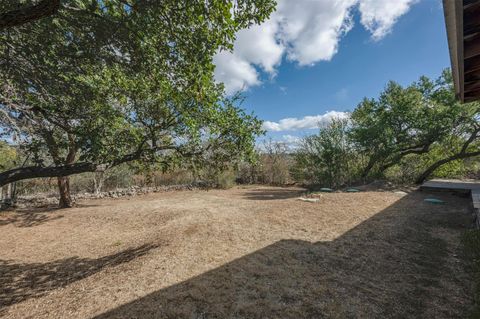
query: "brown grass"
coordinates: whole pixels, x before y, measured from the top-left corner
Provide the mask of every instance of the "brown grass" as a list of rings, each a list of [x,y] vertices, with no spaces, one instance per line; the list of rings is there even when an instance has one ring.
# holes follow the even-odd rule
[[[302,190],[294,188],[248,187],[210,191],[187,191],[148,195],[127,199],[80,202],[80,207],[67,210],[27,210],[0,214],[0,317],[15,318],[464,318],[472,304],[472,286],[465,270],[460,244],[460,236],[470,221],[469,199],[444,194],[436,195],[446,201],[446,205],[433,205],[423,202],[426,193],[413,192],[403,196],[389,192],[339,193],[323,194],[318,203],[297,201]]]

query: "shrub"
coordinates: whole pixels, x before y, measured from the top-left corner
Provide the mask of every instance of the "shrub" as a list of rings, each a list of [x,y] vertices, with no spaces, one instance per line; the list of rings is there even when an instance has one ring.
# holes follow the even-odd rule
[[[229,169],[218,173],[215,178],[215,186],[219,188],[226,189],[232,188],[232,187],[236,185],[236,175],[233,169]]]
[[[361,167],[363,163],[362,159],[355,150],[353,145],[348,135],[349,124],[347,120],[338,119],[333,121],[328,125],[321,127],[318,133],[307,137],[303,139],[298,150],[295,155],[295,163],[292,172],[296,180],[308,184],[314,184],[322,186],[335,187],[351,184],[358,180]]]

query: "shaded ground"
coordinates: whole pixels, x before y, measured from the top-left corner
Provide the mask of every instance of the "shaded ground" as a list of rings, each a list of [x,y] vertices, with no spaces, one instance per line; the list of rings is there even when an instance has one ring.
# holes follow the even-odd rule
[[[0,317],[11,318],[365,318],[465,318],[472,303],[473,288],[461,255],[460,236],[471,223],[469,199],[445,194],[434,194],[446,201],[446,205],[434,205],[423,202],[428,193],[416,192],[403,196],[389,192],[339,193],[323,194],[318,204],[298,201],[301,190],[293,188],[250,187],[221,191],[187,191],[148,195],[129,199],[88,201],[81,207],[68,210],[39,210],[0,214]]]

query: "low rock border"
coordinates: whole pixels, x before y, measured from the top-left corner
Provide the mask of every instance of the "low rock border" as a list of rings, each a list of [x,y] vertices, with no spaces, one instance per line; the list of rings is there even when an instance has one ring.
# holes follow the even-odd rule
[[[152,193],[178,191],[187,191],[212,188],[205,183],[196,183],[194,184],[168,185],[163,186],[149,187],[132,186],[127,188],[121,188],[114,190],[96,193],[88,193],[90,192],[72,194],[72,199],[75,201],[86,199],[121,198],[130,197]],[[33,194],[35,195],[18,196],[14,207],[20,208],[23,207],[30,207],[52,205],[58,204],[59,198],[56,194]]]

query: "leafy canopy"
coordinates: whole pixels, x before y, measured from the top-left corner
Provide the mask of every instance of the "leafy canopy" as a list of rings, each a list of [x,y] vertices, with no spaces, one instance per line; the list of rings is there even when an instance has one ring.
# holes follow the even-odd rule
[[[413,154],[423,154],[428,153],[433,145],[444,144],[453,138],[461,139],[472,131],[475,125],[479,110],[479,103],[460,104],[455,98],[450,70],[445,70],[439,78],[433,81],[426,77],[421,77],[420,80],[405,88],[394,82],[390,82],[377,99],[365,99],[357,107],[351,115],[352,124],[351,137],[361,152],[369,157],[370,161],[364,172],[364,177],[375,171],[382,173],[386,169],[397,164],[403,157]]]
[[[31,156],[31,161],[40,168],[53,162],[56,166],[84,162],[113,166],[134,160],[145,163],[160,163],[165,168],[186,159],[197,162],[214,161],[222,162],[238,157],[252,158],[255,135],[262,133],[260,120],[245,113],[237,106],[238,98],[225,98],[222,84],[216,84],[213,78],[214,66],[211,59],[217,51],[232,49],[236,31],[264,21],[274,9],[275,3],[271,0],[156,1],[140,0],[125,1],[113,0],[94,1],[73,0],[62,2],[57,13],[53,16],[0,32],[0,123],[2,136],[16,139]],[[16,1],[5,1],[0,6],[0,12],[9,9]]]

